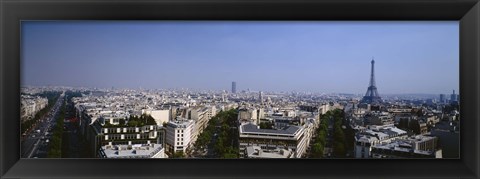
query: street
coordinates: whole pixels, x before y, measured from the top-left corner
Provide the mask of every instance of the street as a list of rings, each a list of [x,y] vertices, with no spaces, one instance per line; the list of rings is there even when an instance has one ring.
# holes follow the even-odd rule
[[[64,94],[62,93],[48,114],[44,118],[40,119],[38,123],[33,130],[30,131],[30,133],[26,134],[24,139],[21,143],[21,158],[43,158],[47,156],[47,147],[49,142],[52,135],[51,133],[53,128],[55,124],[55,118],[56,118],[64,100],[63,99]]]

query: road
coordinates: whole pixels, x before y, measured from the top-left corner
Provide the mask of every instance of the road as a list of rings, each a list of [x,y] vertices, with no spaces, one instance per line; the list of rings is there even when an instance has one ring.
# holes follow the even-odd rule
[[[211,141],[207,146],[206,152],[207,152],[205,157],[208,158],[215,158],[217,157],[217,153],[215,151],[214,147],[217,141],[220,130],[219,130],[221,126],[220,126],[218,122],[217,122],[214,133],[213,137]]]
[[[83,157],[80,150],[84,147],[80,141],[79,137],[78,128],[78,124],[77,122],[73,122],[69,120],[65,120],[64,123],[65,128],[64,129],[64,137],[67,139],[63,141],[66,142],[69,148],[65,151],[66,153],[65,157],[70,158],[79,158]],[[71,101],[67,101],[66,119],[71,119],[75,117],[75,113],[74,109],[73,104]]]
[[[38,123],[35,127],[25,138],[21,143],[21,158],[42,158],[46,157],[48,143],[51,139],[51,133],[56,122],[55,119],[57,117],[61,107],[64,100],[64,93],[62,93],[48,114],[44,118],[40,119]]]

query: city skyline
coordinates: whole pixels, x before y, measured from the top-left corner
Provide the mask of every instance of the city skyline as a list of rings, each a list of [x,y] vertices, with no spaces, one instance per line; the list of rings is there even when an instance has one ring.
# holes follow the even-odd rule
[[[183,21],[137,22],[120,21],[110,22],[40,22],[22,22],[22,86],[80,86],[106,88],[135,88],[158,89],[181,88],[221,90],[228,90],[234,80],[237,84],[237,91],[249,89],[261,91],[309,91],[314,92],[363,94],[368,86],[371,58],[375,58],[376,81],[379,94],[449,94],[452,90],[459,91],[458,22],[295,22],[187,22]]]

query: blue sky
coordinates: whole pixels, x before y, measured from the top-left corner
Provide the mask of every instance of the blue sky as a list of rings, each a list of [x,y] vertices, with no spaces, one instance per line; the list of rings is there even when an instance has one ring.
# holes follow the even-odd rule
[[[232,81],[237,81],[237,89],[242,90],[246,89],[268,91],[296,91],[358,93],[365,93],[368,86],[371,58],[375,57],[376,83],[380,94],[403,93],[448,93],[459,88],[459,26],[457,21],[419,21],[415,22],[401,21],[392,22],[370,21],[343,22],[311,21],[306,22],[280,21],[275,22],[261,21],[53,21],[29,21],[22,23],[22,85],[56,85],[116,88],[186,88],[219,90],[224,89],[229,90]]]

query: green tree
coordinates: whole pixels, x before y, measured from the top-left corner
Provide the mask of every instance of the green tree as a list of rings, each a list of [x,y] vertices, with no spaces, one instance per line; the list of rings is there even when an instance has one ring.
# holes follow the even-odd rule
[[[344,157],[346,152],[344,143],[336,142],[335,141],[333,148],[334,146],[333,150],[334,148],[334,155],[337,157]]]
[[[346,142],[345,141],[345,135],[342,128],[339,126],[335,126],[334,131],[334,141],[342,143]]]
[[[314,143],[312,147],[312,156],[315,158],[321,158],[323,157],[324,149],[324,145],[320,143]]]
[[[327,135],[326,132],[327,134],[326,130],[321,130],[318,134],[317,142],[323,145],[327,144],[326,143],[326,139]]]
[[[233,153],[227,153],[223,155],[223,158],[230,159],[234,158],[238,158],[238,155]]]
[[[124,119],[119,119],[119,125],[123,126],[126,125],[126,120]]]
[[[128,126],[138,126],[138,122],[134,120],[132,120],[128,122]]]
[[[262,129],[273,129],[272,126],[273,124],[270,122],[260,122],[259,127]]]
[[[185,158],[185,155],[183,151],[178,151],[180,152],[175,152],[173,156],[173,158]]]

